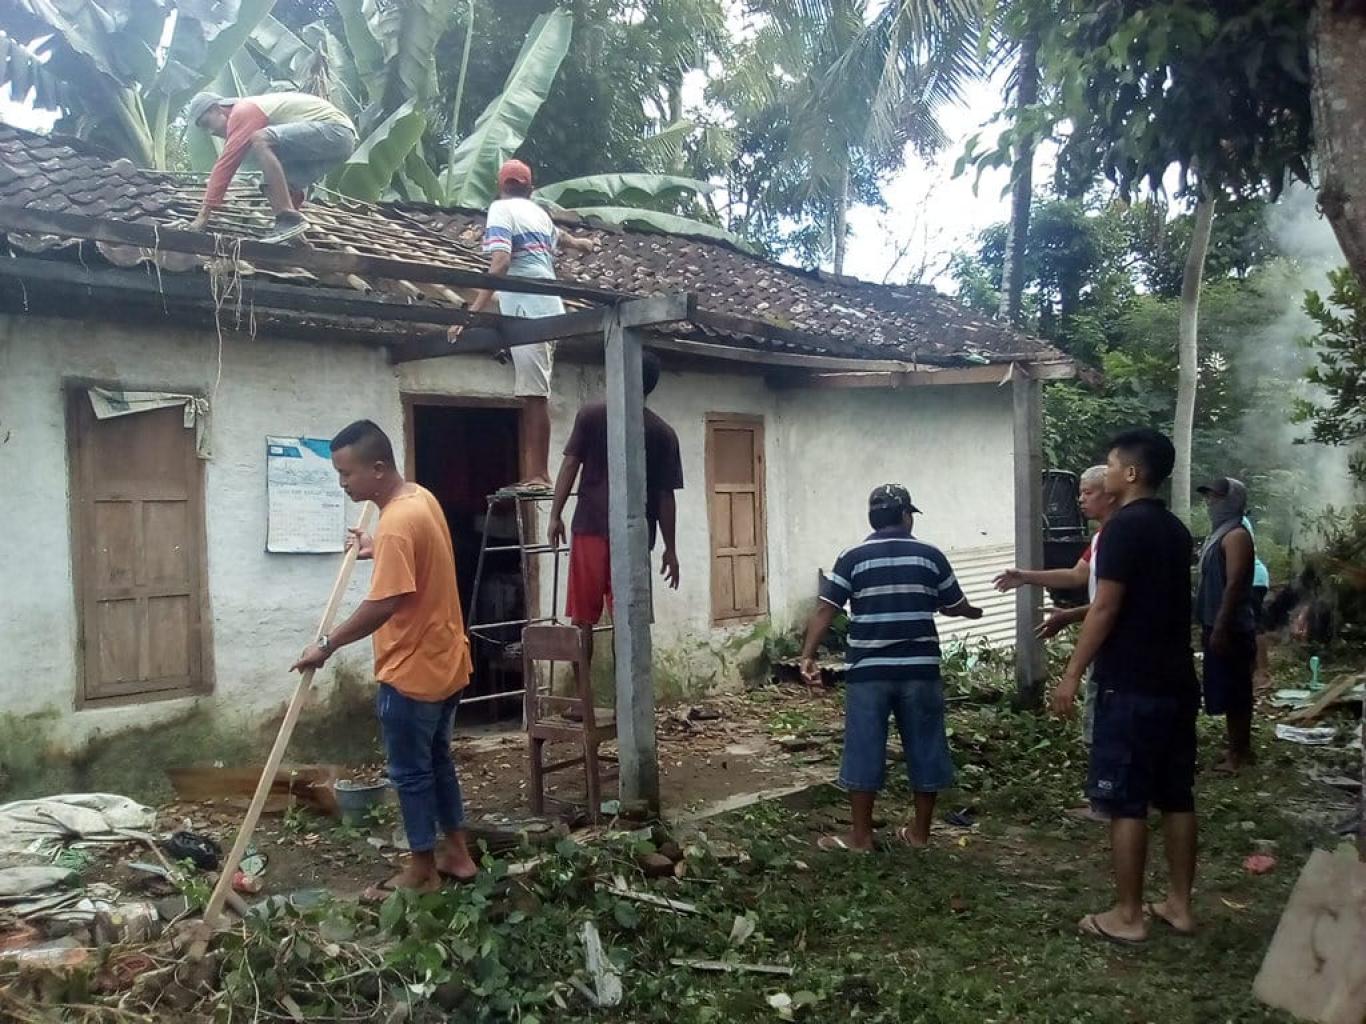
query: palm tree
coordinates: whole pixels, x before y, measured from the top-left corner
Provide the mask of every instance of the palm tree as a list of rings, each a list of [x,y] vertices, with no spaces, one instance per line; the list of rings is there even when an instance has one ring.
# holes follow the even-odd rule
[[[984,17],[981,0],[755,0],[751,12],[761,24],[730,86],[729,97],[735,105],[770,120],[777,111],[788,121],[784,158],[802,169],[805,202],[823,212],[823,227],[836,274],[843,272],[848,208],[856,197],[857,182],[899,165],[908,144],[926,155],[942,147],[947,139],[937,118],[940,106],[959,97],[962,84],[981,70],[978,46]]]

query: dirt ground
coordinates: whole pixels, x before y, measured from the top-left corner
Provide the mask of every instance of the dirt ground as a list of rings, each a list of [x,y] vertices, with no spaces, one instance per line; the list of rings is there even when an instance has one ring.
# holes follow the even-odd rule
[[[665,818],[683,821],[716,813],[759,796],[832,780],[838,769],[840,708],[833,693],[812,694],[801,686],[785,685],[660,710],[657,715],[662,798]],[[248,901],[321,889],[340,897],[352,896],[391,873],[404,851],[403,832],[391,793],[364,828],[350,828],[301,804],[265,813],[256,831],[252,848],[266,858],[261,894],[247,896]],[[456,733],[454,747],[467,813],[476,835],[500,832],[507,843],[524,830],[533,844],[586,823],[585,786],[581,767],[551,774],[547,818],[535,820],[528,810],[526,740],[517,721]],[[158,832],[182,829],[211,837],[225,850],[231,845],[248,801],[243,794],[223,799],[170,803],[158,809]],[[108,882],[130,896],[155,899],[173,896],[177,890],[168,882],[127,866],[131,862],[156,862],[147,847],[134,843],[104,851],[83,875],[87,882]],[[383,776],[382,764],[343,771],[346,778],[375,779]],[[568,744],[551,748],[552,759],[573,754]],[[616,784],[604,782],[605,799],[615,799]]]

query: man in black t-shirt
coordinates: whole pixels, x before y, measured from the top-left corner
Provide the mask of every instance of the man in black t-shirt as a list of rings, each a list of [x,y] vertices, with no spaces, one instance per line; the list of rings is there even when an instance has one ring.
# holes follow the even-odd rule
[[[1195,867],[1197,829],[1194,802],[1198,689],[1191,648],[1191,586],[1192,538],[1185,527],[1154,494],[1172,470],[1175,451],[1169,439],[1154,430],[1136,428],[1113,439],[1107,461],[1106,490],[1116,496],[1121,507],[1108,521],[1096,557],[1097,589],[1076,648],[1051,701],[1057,714],[1070,714],[1084,671],[1093,662],[1098,696],[1088,778],[1088,795],[1110,820],[1117,899],[1113,909],[1085,916],[1078,925],[1083,933],[1129,944],[1147,940],[1150,917],[1185,935],[1195,930],[1190,901]],[[1143,889],[1149,808],[1161,811],[1169,872],[1167,899],[1144,906]]]
[[[609,523],[607,412],[604,402],[585,404],[577,414],[557,477],[549,521],[549,543],[558,548],[566,538],[563,510],[577,481],[578,493],[573,519],[568,571],[566,613],[573,623],[588,632],[590,654],[593,628],[611,605],[612,597]],[[651,550],[658,532],[663,548],[659,572],[671,589],[679,588],[679,567],[675,546],[676,505],[674,492],[683,488],[683,473],[677,433],[659,416],[647,407],[644,411],[646,478],[646,510]],[[659,360],[648,350],[642,356],[642,379],[646,397],[654,391],[660,376]]]

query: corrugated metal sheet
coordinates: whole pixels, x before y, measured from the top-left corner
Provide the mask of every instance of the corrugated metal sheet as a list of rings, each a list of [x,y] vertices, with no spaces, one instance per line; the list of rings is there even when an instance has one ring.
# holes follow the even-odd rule
[[[973,644],[983,639],[993,647],[1013,646],[1015,639],[1015,596],[1014,592],[998,593],[992,585],[992,579],[1004,569],[1015,564],[1013,544],[945,551],[961,586],[971,602],[985,610],[982,619],[976,621],[938,616],[936,622],[942,642],[963,640]]]

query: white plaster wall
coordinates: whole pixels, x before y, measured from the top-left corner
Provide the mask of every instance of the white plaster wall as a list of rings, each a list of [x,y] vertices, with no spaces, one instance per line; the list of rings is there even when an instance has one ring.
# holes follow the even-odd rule
[[[776,429],[769,429],[770,495],[781,489],[786,498],[786,515],[779,519],[772,501],[769,525],[771,565],[770,604],[779,621],[787,625],[807,608],[816,591],[818,569],[830,569],[839,551],[868,535],[867,495],[877,485],[892,482],[904,484],[923,513],[917,517],[916,535],[948,552],[1011,544],[1013,537],[1012,405],[1010,391],[990,385],[953,385],[899,390],[802,390],[781,392]]]
[[[265,436],[271,434],[329,437],[353,418],[372,417],[391,434],[402,461],[402,393],[508,398],[512,371],[486,357],[453,357],[389,366],[381,352],[347,344],[328,345],[226,335],[218,385],[218,340],[212,332],[131,327],[25,317],[0,317],[0,476],[9,502],[7,584],[0,592],[0,710],[16,713],[54,709],[62,713],[61,737],[75,742],[97,731],[146,724],[183,711],[190,701],[176,700],[66,714],[75,702],[77,626],[71,573],[63,380],[86,377],[135,389],[194,390],[214,395],[210,429],[215,456],[206,465],[206,516],[215,690],[206,703],[244,717],[281,707],[291,689],[288,666],[313,629],[338,565],[336,556],[266,555]],[[727,631],[712,630],[704,446],[707,413],[759,414],[765,419],[770,607],[777,626],[788,627],[809,606],[818,570],[867,532],[865,495],[880,482],[904,482],[924,511],[917,533],[947,550],[1000,546],[1013,537],[1010,393],[987,385],[897,391],[771,391],[758,376],[666,372],[649,404],[677,429],[683,453],[685,488],[678,496],[681,587],[676,593],[655,585],[655,649],[671,674],[690,676],[697,685],[725,681]],[[552,472],[579,405],[603,395],[602,369],[561,363],[552,400]],[[368,674],[369,650],[360,644],[341,657]],[[362,597],[369,572],[360,566],[345,607]]]
[[[293,689],[288,667],[314,628],[339,564],[339,556],[266,554],[265,436],[271,434],[329,437],[353,418],[374,418],[401,445],[401,410],[393,373],[381,352],[357,346],[254,340],[245,335],[225,334],[220,381],[215,333],[20,317],[0,319],[0,440],[0,475],[8,503],[6,585],[0,595],[0,708],[16,714],[53,708],[63,713],[58,738],[73,742],[99,731],[146,724],[183,712],[194,699],[159,701],[118,708],[90,708],[68,716],[76,697],[78,633],[69,546],[68,479],[62,381],[78,377],[119,384],[129,389],[190,390],[213,395],[209,426],[214,455],[205,468],[206,526],[215,690],[205,701],[237,715],[278,708]],[[369,574],[363,565],[353,580],[347,606],[361,597]],[[359,650],[350,657],[363,667],[369,652]]]

